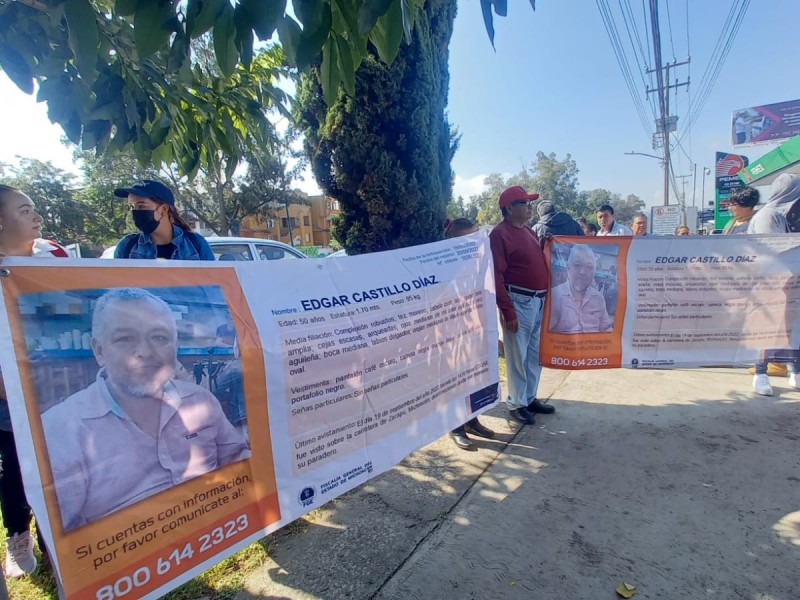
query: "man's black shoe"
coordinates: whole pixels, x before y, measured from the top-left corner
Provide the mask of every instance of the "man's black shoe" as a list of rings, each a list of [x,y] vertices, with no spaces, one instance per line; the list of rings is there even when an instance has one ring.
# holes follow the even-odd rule
[[[529,412],[527,408],[523,407],[517,409],[509,411],[512,418],[521,423],[531,425],[535,424],[535,419],[534,415]]]
[[[473,418],[466,425],[466,432],[481,437],[489,439],[493,439],[495,436],[495,432],[480,423],[477,418]]]
[[[477,449],[472,442],[465,433],[457,432],[451,432],[450,435],[456,445],[461,449],[469,451],[473,451]]]
[[[527,410],[532,413],[545,414],[551,414],[555,412],[555,408],[551,405],[542,403],[538,399],[534,398],[527,406]]]

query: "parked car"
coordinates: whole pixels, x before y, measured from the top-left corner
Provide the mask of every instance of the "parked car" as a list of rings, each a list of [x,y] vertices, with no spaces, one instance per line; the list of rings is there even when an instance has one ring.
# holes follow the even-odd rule
[[[282,242],[257,238],[233,237],[206,237],[217,261],[242,261],[296,259],[307,259],[306,255],[292,247]],[[103,252],[100,258],[113,259],[116,246],[112,246]]]
[[[346,251],[345,249],[341,249],[339,250],[334,252],[326,256],[326,258],[335,258],[348,256]]]

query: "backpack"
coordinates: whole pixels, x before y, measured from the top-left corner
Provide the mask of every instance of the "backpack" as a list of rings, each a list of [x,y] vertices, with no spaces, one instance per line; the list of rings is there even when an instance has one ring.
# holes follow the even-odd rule
[[[129,258],[132,249],[136,243],[139,235],[139,233],[133,233],[125,236],[117,245],[117,249],[120,250],[119,257],[122,258]],[[190,242],[198,255],[202,255],[202,251],[197,238],[198,234],[193,232],[184,230],[184,235],[187,236]]]

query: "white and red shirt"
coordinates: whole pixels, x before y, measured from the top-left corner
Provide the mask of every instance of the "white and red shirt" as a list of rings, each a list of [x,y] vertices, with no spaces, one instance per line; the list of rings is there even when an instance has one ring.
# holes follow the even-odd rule
[[[32,256],[39,258],[62,257],[69,257],[69,255],[65,249],[55,242],[41,238],[39,238],[33,241],[33,249]]]

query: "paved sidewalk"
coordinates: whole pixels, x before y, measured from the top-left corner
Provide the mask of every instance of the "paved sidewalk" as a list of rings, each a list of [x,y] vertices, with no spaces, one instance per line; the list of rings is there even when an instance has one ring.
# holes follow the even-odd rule
[[[482,442],[479,452],[460,452],[446,437],[409,456],[401,465],[270,537],[272,561],[250,577],[241,598],[372,598],[404,600],[412,598],[518,598],[588,600],[615,598],[614,589],[622,581],[637,585],[636,599],[712,598],[722,600],[793,600],[800,595],[800,392],[787,390],[786,379],[773,378],[776,396],[764,399],[751,394],[750,377],[742,368],[663,371],[545,371],[543,390],[558,408],[556,415],[538,417],[536,426],[518,429],[498,407],[485,422],[502,433],[496,442]]]

